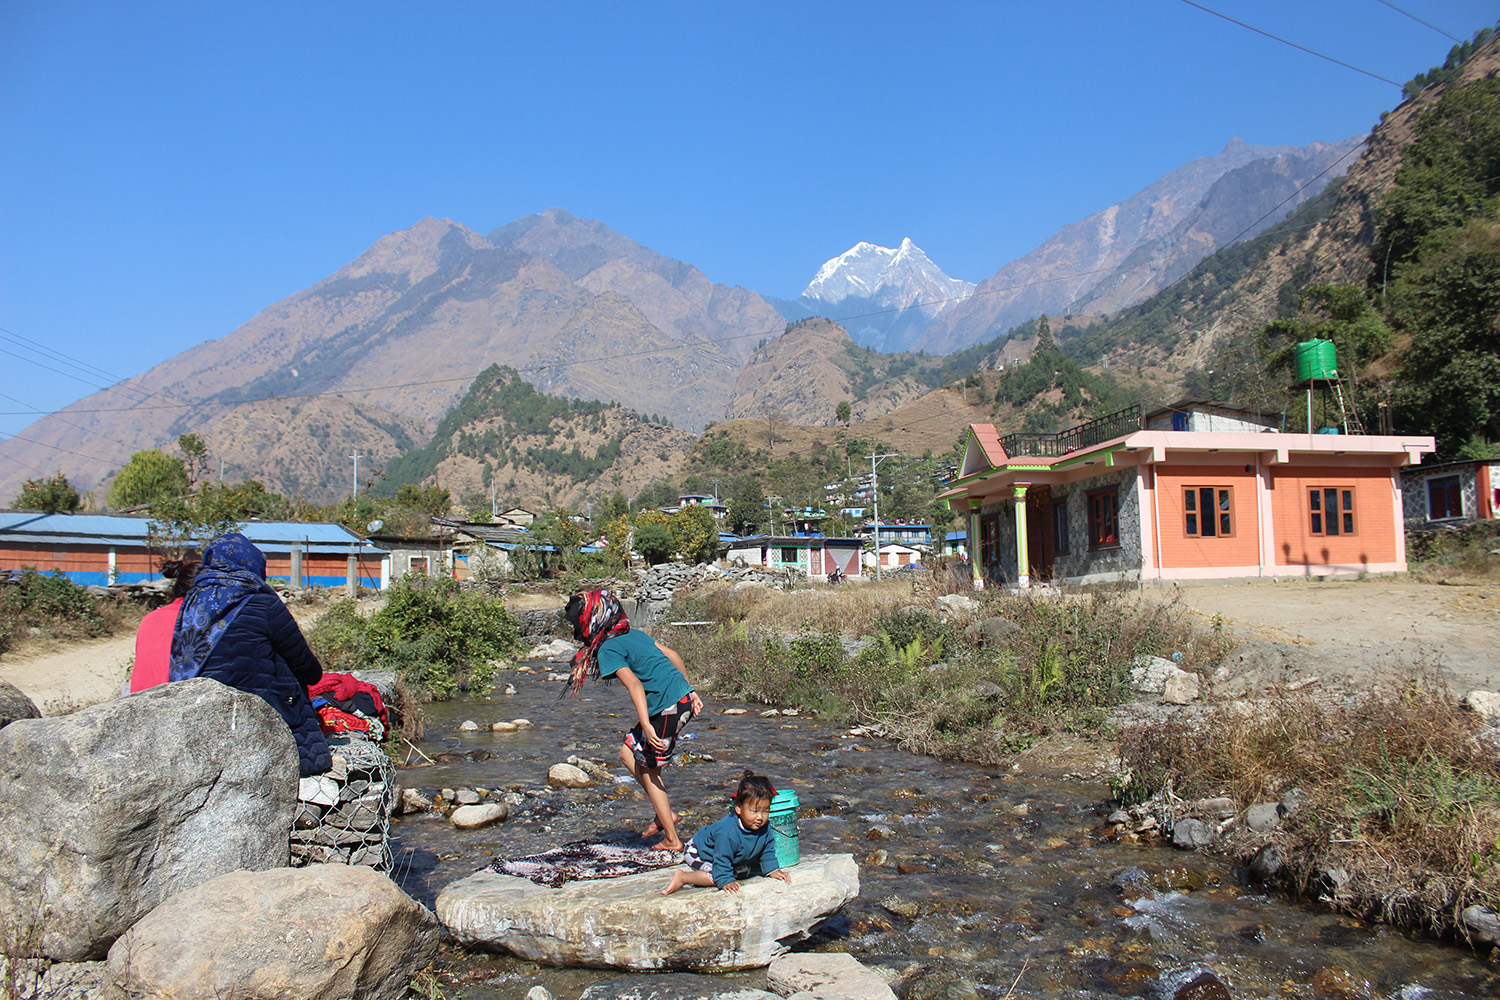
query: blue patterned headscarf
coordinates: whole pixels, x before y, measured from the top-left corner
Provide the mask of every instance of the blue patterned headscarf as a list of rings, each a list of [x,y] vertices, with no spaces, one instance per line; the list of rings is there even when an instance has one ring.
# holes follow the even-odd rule
[[[213,540],[205,550],[202,565],[181,607],[172,640],[170,658],[170,681],[177,681],[197,676],[216,645],[249,598],[255,594],[272,592],[265,581],[266,560],[264,554],[244,535],[236,532],[223,535]]]

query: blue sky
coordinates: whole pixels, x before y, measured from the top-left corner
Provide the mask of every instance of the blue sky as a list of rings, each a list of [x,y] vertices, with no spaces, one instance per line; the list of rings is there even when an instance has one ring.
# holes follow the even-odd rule
[[[1399,88],[1261,36],[1182,2],[706,4],[74,3],[15,0],[0,7],[0,345],[0,433],[15,434],[36,417],[9,411],[61,408],[109,379],[65,377],[77,360],[124,378],[197,343],[225,335],[264,307],[333,273],[378,238],[432,214],[484,231],[553,206],[605,224],[720,281],[793,297],[824,261],[862,240],[893,246],[908,235],[951,275],[978,282],[1067,224],[1124,198],[1192,158],[1218,152],[1232,135],[1260,145],[1334,141],[1364,132],[1401,99]],[[1453,41],[1378,0],[1218,0],[1205,6],[1399,83],[1443,60]],[[1405,0],[1398,7],[1462,39],[1497,16],[1493,2]],[[43,358],[25,340],[65,355]]]

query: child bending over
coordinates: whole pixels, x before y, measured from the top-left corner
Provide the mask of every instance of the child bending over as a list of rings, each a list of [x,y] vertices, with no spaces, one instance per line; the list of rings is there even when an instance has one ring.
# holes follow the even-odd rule
[[[733,799],[733,813],[697,832],[686,846],[685,861],[690,870],[676,872],[661,894],[669,895],[683,887],[716,885],[723,891],[738,892],[742,885],[735,877],[734,866],[738,863],[753,863],[763,875],[789,883],[790,877],[781,867],[774,848],[774,841],[768,825],[770,806],[776,791],[768,779],[746,770]]]
[[[619,600],[609,590],[591,590],[571,598],[563,613],[583,647],[576,656],[566,694],[575,695],[589,676],[618,679],[627,690],[639,721],[625,736],[620,751],[621,762],[641,785],[653,807],[656,819],[641,833],[644,839],[662,833],[657,849],[682,850],[683,846],[675,827],[679,817],[672,812],[662,778],[662,768],[670,762],[680,732],[692,718],[703,711],[703,703],[687,679],[684,662],[677,653],[639,630],[632,630]]]

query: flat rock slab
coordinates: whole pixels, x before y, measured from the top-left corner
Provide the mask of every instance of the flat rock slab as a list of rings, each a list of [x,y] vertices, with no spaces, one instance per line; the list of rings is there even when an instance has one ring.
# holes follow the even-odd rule
[[[662,969],[717,972],[765,966],[827,916],[859,894],[858,869],[851,854],[807,856],[789,871],[791,884],[756,876],[742,881],[742,892],[730,893],[711,888],[687,888],[667,897],[658,894],[669,880],[669,870],[610,879],[572,882],[553,890],[522,878],[483,871],[448,886],[436,899],[437,918],[461,944],[508,951],[530,960],[563,967],[580,966],[648,971]]]
[[[882,976],[846,953],[801,953],[782,956],[773,961],[768,971],[768,986],[774,992],[783,997],[801,996],[818,1000],[896,1000],[895,994]]]
[[[656,975],[623,977],[591,985],[583,991],[579,1000],[781,1000],[776,994],[754,988],[739,986],[714,977],[687,973],[670,973]]]

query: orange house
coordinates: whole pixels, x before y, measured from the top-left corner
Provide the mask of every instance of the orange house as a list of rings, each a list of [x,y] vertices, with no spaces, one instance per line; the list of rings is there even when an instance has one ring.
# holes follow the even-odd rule
[[[1001,437],[992,425],[971,424],[960,474],[943,498],[965,516],[975,585],[1026,585],[1046,581],[1175,580],[1310,576],[1399,572],[1406,569],[1401,470],[1435,449],[1432,437],[1280,433],[1269,418],[1207,403],[1185,401],[1146,415],[1136,406],[1055,435],[1017,434]]]

